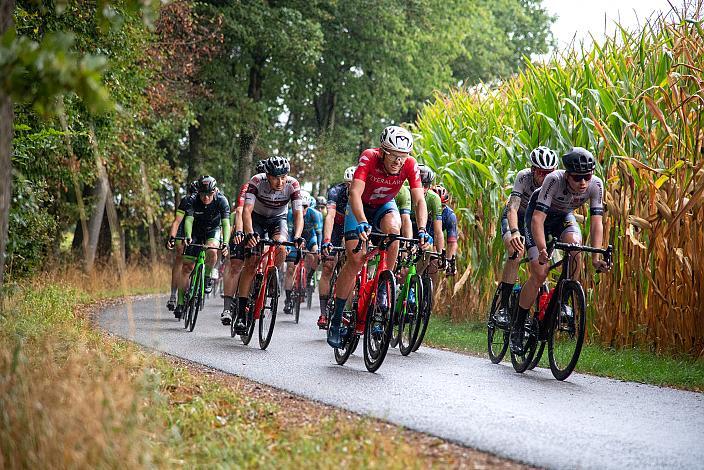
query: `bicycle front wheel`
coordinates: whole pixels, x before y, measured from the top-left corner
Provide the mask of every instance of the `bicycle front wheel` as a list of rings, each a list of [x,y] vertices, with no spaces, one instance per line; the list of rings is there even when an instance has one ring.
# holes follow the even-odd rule
[[[306,278],[306,270],[304,266],[301,270],[299,279],[298,279],[294,288],[294,292],[292,300],[293,304],[294,314],[294,320],[297,325],[299,323],[300,313],[300,309],[301,303],[305,300],[306,292],[305,280]]]
[[[499,288],[496,292],[489,311],[487,322],[487,350],[491,362],[497,364],[501,362],[508,348],[509,342],[509,338],[508,329],[504,328],[497,324],[496,319],[499,310],[501,306],[501,289]]]
[[[260,349],[265,350],[268,346],[272,337],[276,319],[279,291],[278,272],[276,268],[272,268],[267,273],[266,278],[264,304],[260,313],[259,320],[259,341]]]
[[[433,290],[434,288],[432,280],[427,274],[422,277],[422,285],[423,301],[421,304],[421,321],[420,330],[413,347],[414,352],[418,350],[424,339],[428,326],[429,320],[433,306]]]
[[[564,281],[559,300],[555,305],[555,309],[552,313],[553,315],[551,333],[548,338],[548,354],[551,370],[556,380],[565,380],[574,370],[580,355],[585,334],[586,318],[585,296],[581,285],[575,281]]]
[[[263,279],[263,275],[258,273],[255,276],[250,287],[248,302],[245,312],[240,312],[240,315],[245,315],[246,330],[244,334],[240,336],[244,345],[248,345],[252,338],[254,333],[255,323],[255,314],[254,310],[256,305],[257,296],[258,296],[261,285]]]
[[[409,287],[406,299],[406,308],[397,314],[400,316],[399,337],[399,350],[403,356],[409,355],[412,351],[419,333],[422,322],[421,307],[423,301],[422,284],[421,278],[417,274],[412,276]]]
[[[189,332],[193,331],[195,327],[199,311],[203,308],[204,302],[202,294],[203,290],[204,274],[204,268],[202,265],[197,274],[195,285],[195,290],[193,294],[192,300],[194,307],[190,316]]]
[[[386,270],[379,274],[375,297],[369,308],[366,318],[363,347],[365,365],[368,371],[375,372],[382,364],[386,356],[392,335],[395,299],[395,280],[391,270]]]

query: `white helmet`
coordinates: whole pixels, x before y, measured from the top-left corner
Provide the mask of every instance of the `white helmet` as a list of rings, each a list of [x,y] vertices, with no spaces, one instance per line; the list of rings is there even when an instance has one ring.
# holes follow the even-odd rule
[[[382,131],[380,138],[380,143],[381,147],[387,150],[392,150],[406,153],[410,153],[413,148],[413,135],[407,130],[398,126],[388,126]]]
[[[532,166],[545,170],[552,170],[556,168],[558,164],[558,160],[556,154],[552,150],[547,147],[543,146],[539,146],[533,150],[530,154],[530,159]]]
[[[300,190],[300,196],[302,201],[302,205],[305,206],[310,206],[311,204],[311,198],[310,193],[304,190]]]
[[[347,168],[344,172],[344,176],[343,178],[345,182],[349,182],[353,181],[354,175],[355,172],[357,167],[356,166],[352,166]]]

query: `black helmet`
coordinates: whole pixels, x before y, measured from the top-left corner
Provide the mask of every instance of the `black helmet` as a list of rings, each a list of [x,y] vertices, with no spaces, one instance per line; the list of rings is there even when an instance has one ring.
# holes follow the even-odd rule
[[[265,171],[268,175],[275,176],[279,176],[288,174],[290,170],[290,165],[288,159],[283,157],[273,156],[265,161]]]
[[[436,175],[432,169],[426,165],[420,163],[419,168],[420,176],[422,184],[429,185],[433,183]]]
[[[198,180],[194,180],[189,184],[188,189],[188,194],[190,195],[194,194],[198,192]]]
[[[567,172],[571,173],[580,174],[588,173],[594,171],[596,165],[594,155],[583,147],[573,147],[570,151],[562,156],[563,165]]]
[[[256,168],[256,172],[259,173],[263,173],[266,171],[265,166],[266,160],[259,160],[257,163]]]
[[[199,177],[197,185],[199,193],[210,193],[216,190],[217,181],[213,177],[206,175]]]

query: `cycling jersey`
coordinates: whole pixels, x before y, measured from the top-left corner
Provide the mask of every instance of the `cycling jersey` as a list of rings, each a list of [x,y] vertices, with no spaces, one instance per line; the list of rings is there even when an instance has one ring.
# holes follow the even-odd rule
[[[379,148],[366,149],[360,156],[359,163],[354,175],[354,179],[364,181],[365,187],[362,197],[363,206],[377,208],[384,205],[393,199],[399,191],[404,181],[408,180],[411,189],[422,188],[417,162],[413,157],[407,157],[398,175],[389,175],[384,168],[382,155]]]
[[[433,220],[442,220],[442,203],[439,195],[431,190],[425,191],[425,199],[427,211],[427,217],[428,225],[432,225]],[[414,207],[411,206],[411,217],[414,222],[415,220],[415,212]],[[410,190],[409,192],[409,200],[410,198]]]
[[[191,205],[186,212],[187,216],[193,217],[193,231],[198,233],[209,232],[220,227],[222,220],[229,219],[230,211],[229,203],[226,197],[222,193],[217,192],[213,200],[210,204],[206,205],[202,202],[199,196],[195,195]]]
[[[540,186],[535,183],[531,168],[526,168],[517,173],[513,187],[510,196],[516,196],[520,198],[520,211],[523,212],[526,210],[528,203],[534,191],[540,187]]]
[[[344,183],[339,183],[329,188],[327,195],[327,204],[328,210],[336,210],[335,219],[335,225],[344,223],[344,214],[345,214],[348,202],[349,194],[348,184]]]
[[[319,244],[322,240],[322,222],[323,224],[322,214],[316,209],[309,207],[304,214],[304,227],[301,236],[306,239],[309,250],[315,244]],[[288,221],[288,226],[289,238],[293,239],[293,211],[289,208],[287,217]]]
[[[198,195],[187,195],[181,199],[178,207],[176,213],[178,215],[184,216],[192,204],[194,199]],[[177,231],[176,237],[181,238],[185,237],[184,226],[185,221],[182,217],[181,223],[180,221]]]
[[[397,194],[394,199],[398,208],[400,214],[410,214],[412,209],[410,190],[407,185],[403,185]]]
[[[445,205],[444,204],[442,212],[442,225],[443,229],[446,233],[446,240],[448,243],[452,242],[456,242],[458,237],[457,220],[456,214],[454,212],[449,206]],[[428,230],[428,234],[435,238],[434,229],[433,224],[429,223]]]
[[[590,201],[590,215],[603,215],[604,211],[603,206],[603,183],[601,179],[595,175],[593,175],[585,192],[581,193],[575,193],[570,189],[568,184],[565,170],[558,170],[546,176],[536,201],[535,209],[548,214],[567,214],[580,207],[588,200]]]
[[[254,205],[253,212],[267,218],[277,217],[281,217],[285,219],[287,212],[287,207],[290,200],[293,210],[302,210],[302,203],[300,193],[300,186],[297,180],[291,176],[287,176],[282,190],[276,191],[272,189],[265,174],[261,173],[252,177],[249,183],[245,199],[245,205]]]

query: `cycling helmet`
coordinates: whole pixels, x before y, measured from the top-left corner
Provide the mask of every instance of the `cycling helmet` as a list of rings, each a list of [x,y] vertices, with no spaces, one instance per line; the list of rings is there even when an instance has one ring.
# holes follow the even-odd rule
[[[439,185],[432,188],[439,196],[442,203],[444,204],[448,202],[449,202],[450,196],[449,191],[444,187],[440,185]]]
[[[302,205],[306,207],[310,206],[311,202],[311,198],[310,194],[306,191],[305,190],[301,190],[300,192],[300,196],[302,201]]]
[[[352,166],[347,168],[344,172],[344,176],[343,178],[345,182],[350,182],[352,181],[357,167],[356,166]]]
[[[200,177],[197,184],[199,193],[210,193],[216,190],[217,181],[213,177],[206,175]]]
[[[382,131],[380,138],[380,146],[386,150],[392,150],[406,153],[410,153],[413,147],[413,135],[407,130],[398,126],[388,126]]]
[[[318,196],[317,198],[316,196],[316,207],[321,207],[326,206],[326,202],[327,204],[326,198],[322,196]]]
[[[421,181],[423,185],[429,185],[433,183],[435,179],[435,172],[431,168],[423,164],[418,165]]]
[[[533,150],[530,154],[530,159],[532,166],[545,170],[553,170],[557,167],[558,163],[557,157],[555,153],[547,147],[543,146],[539,146]]]
[[[195,180],[191,182],[188,187],[188,194],[190,195],[194,194],[198,192],[198,180]]]
[[[290,165],[288,159],[283,157],[273,156],[266,160],[265,161],[265,171],[268,175],[275,176],[280,176],[288,174],[290,171]]]
[[[266,160],[260,160],[257,162],[256,169],[257,174],[261,173],[265,173],[266,169],[265,168]]]
[[[595,159],[591,152],[581,147],[573,147],[569,152],[562,156],[562,163],[568,173],[584,174],[594,171],[596,165],[595,163]]]

